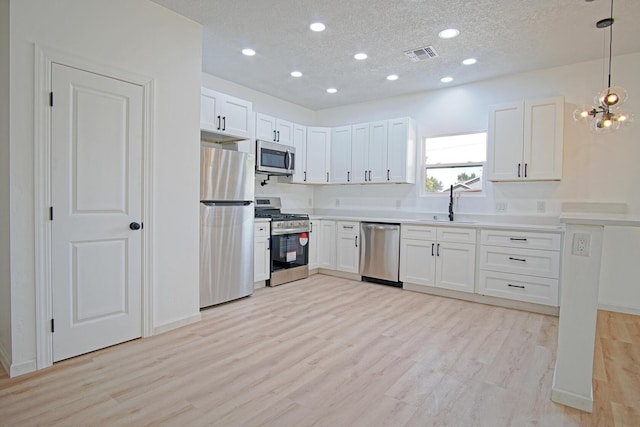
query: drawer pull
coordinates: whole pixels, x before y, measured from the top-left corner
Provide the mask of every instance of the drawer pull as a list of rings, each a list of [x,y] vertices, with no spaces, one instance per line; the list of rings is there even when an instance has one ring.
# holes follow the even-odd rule
[[[353,226],[343,226],[343,229],[352,229],[355,227]]]
[[[513,241],[527,241],[527,238],[517,238],[511,237],[510,240]]]
[[[432,242],[431,252],[431,256],[434,256],[434,248],[435,244],[433,243]]]
[[[526,259],[517,258],[511,257],[509,257],[509,260],[517,261],[522,262],[526,262]]]
[[[508,284],[508,287],[512,287],[516,288],[525,289],[525,286],[521,285],[518,285]]]

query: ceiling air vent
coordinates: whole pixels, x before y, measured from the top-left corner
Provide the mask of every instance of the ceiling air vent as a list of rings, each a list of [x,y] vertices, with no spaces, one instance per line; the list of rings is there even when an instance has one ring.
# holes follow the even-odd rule
[[[406,51],[403,53],[413,62],[415,62],[426,59],[434,58],[439,56],[438,54],[432,46],[427,46],[425,47],[419,48]]]

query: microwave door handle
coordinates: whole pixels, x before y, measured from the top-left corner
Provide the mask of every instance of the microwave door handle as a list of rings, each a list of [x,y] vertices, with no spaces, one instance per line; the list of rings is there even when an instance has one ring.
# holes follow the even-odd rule
[[[287,162],[286,169],[289,170],[293,169],[293,162],[292,153],[288,150],[286,151],[287,155]]]
[[[284,168],[288,170],[289,168],[290,159],[289,154],[289,150],[286,150],[284,160]]]

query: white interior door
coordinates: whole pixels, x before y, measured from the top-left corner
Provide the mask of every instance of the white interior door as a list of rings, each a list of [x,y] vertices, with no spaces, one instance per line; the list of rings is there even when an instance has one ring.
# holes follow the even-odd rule
[[[142,331],[141,289],[142,229],[134,230],[132,223],[140,223],[142,216],[143,87],[59,64],[52,64],[52,87],[54,103],[52,110],[51,136],[52,182],[51,194],[53,210],[51,254],[52,276],[52,307],[55,329],[53,336],[53,360],[57,361],[139,337]]]

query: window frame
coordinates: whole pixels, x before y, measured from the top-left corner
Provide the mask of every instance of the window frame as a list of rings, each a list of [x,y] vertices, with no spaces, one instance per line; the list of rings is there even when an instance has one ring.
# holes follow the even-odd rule
[[[429,164],[421,162],[420,183],[420,195],[426,197],[442,196],[449,193],[443,192],[430,192],[426,190],[427,169],[443,169],[459,167],[482,167],[482,175],[481,179],[482,185],[482,189],[457,190],[453,193],[458,197],[463,194],[477,197],[481,196],[484,197],[486,193],[486,187],[487,181],[485,175],[487,162],[485,154],[485,161],[477,162],[433,163],[435,164]],[[421,159],[425,159],[427,150],[426,143],[430,139],[468,135],[485,133],[485,153],[487,153],[488,139],[488,130],[483,129],[474,131],[434,135],[423,137],[421,147]]]

